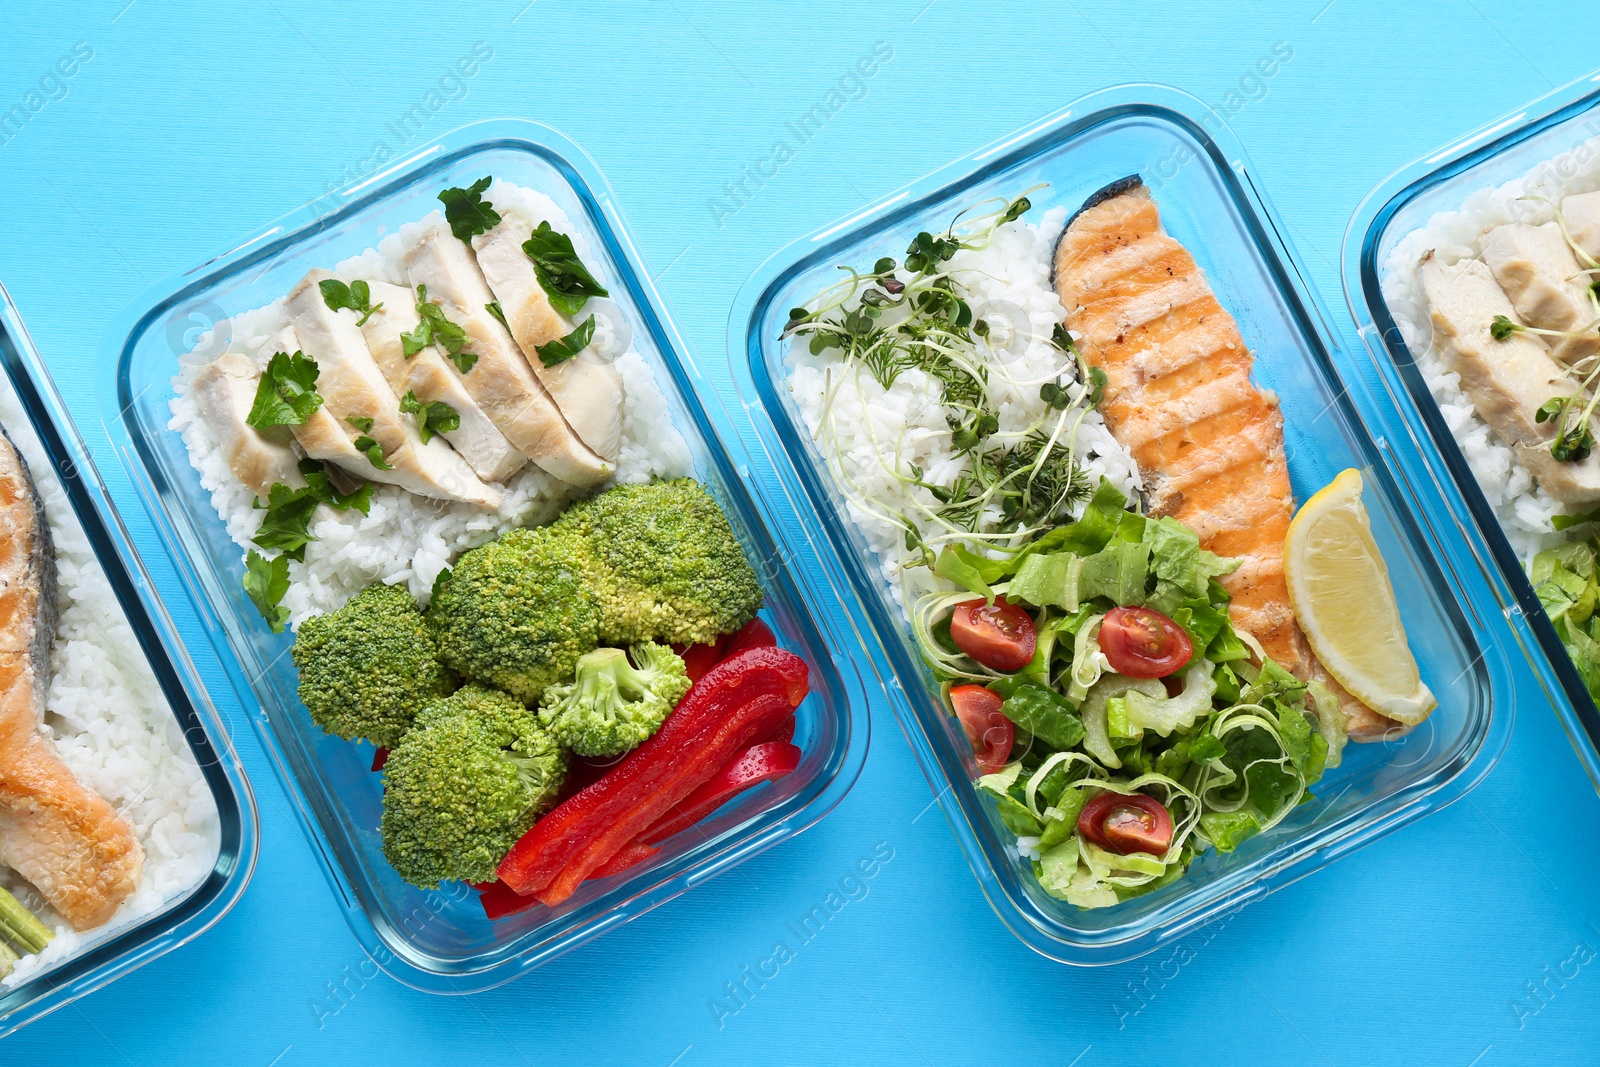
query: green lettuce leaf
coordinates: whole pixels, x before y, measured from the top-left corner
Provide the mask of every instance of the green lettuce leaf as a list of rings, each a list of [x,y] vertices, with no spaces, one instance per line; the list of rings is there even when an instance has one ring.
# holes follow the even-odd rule
[[[1085,737],[1085,728],[1073,707],[1065,698],[1049,689],[1034,684],[1022,684],[1013,687],[1001,706],[1001,711],[1006,717],[1055,749],[1064,751],[1077,746]]]

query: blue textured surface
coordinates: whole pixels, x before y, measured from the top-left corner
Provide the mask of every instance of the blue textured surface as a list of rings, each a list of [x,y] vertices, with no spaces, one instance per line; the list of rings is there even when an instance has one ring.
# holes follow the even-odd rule
[[[1054,8],[957,2],[586,5],[564,0],[478,5],[231,5],[102,0],[76,5],[11,5],[0,65],[0,112],[33,107],[19,133],[0,133],[0,270],[137,535],[141,519],[99,428],[96,392],[109,378],[93,359],[109,317],[144,287],[370,167],[377,141],[396,147],[406,115],[422,123],[414,143],[476,118],[517,114],[555,124],[586,146],[608,176],[701,361],[722,364],[727,309],[740,283],[776,247],[1103,85],[1134,80],[1167,81],[1226,111],[1336,319],[1346,323],[1336,263],[1346,221],[1365,192],[1393,168],[1593,67],[1592,5],[1478,0],[1400,4],[1342,0],[1249,5],[1071,3]],[[1471,797],[1140,963],[1086,972],[1053,964],[1024,950],[984,904],[887,708],[874,708],[874,747],[858,786],[830,818],[800,837],[513,985],[471,998],[430,998],[375,975],[347,931],[250,730],[224,705],[261,807],[264,848],[244,901],[206,937],[5,1041],[3,1062],[310,1064],[488,1059],[504,1063],[973,1062],[1001,1057],[1086,1067],[1135,1059],[1299,1064],[1591,1062],[1600,1020],[1597,800],[1551,713],[1530,685],[1505,760]],[[773,157],[773,143],[881,41],[894,55],[830,121],[737,205],[723,189]],[[873,853],[893,856],[805,943],[791,929]],[[479,41],[494,52],[470,79],[452,73]],[[773,978],[752,977],[781,940],[794,950]],[[1269,79],[1254,72],[1279,41],[1294,51]],[[80,41],[90,60],[54,71]],[[201,661],[220,703],[226,694],[217,670]]]

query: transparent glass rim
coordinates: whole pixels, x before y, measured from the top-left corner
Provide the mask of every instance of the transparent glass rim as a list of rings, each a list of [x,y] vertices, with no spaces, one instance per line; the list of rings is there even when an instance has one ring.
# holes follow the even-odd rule
[[[253,873],[259,850],[259,826],[254,796],[227,731],[149,575],[80,435],[6,289],[0,284],[0,359],[41,443],[54,462],[74,510],[121,605],[216,802],[221,832],[219,855],[210,873],[184,896],[116,936],[0,995],[0,1038],[100,988],[203,934],[224,916],[240,898]]]
[[[432,993],[476,993],[512,979],[670,900],[705,880],[804,830],[825,815],[855,783],[869,746],[866,681],[841,642],[848,634],[828,618],[829,594],[795,580],[799,556],[786,545],[780,558],[773,522],[783,520],[754,507],[742,473],[744,461],[737,442],[719,435],[704,410],[714,391],[668,310],[609,185],[596,164],[571,138],[542,123],[522,119],[492,119],[453,129],[377,173],[313,201],[192,268],[151,285],[109,327],[102,350],[105,367],[115,368],[112,388],[101,392],[103,422],[197,609],[206,615],[209,635],[241,700],[249,706],[259,700],[248,678],[248,653],[236,645],[197,562],[186,520],[163,499],[170,490],[123,415],[129,406],[128,354],[144,332],[168,311],[205,290],[220,277],[289,249],[322,230],[330,229],[400,189],[421,175],[480,151],[505,146],[534,152],[567,179],[589,213],[624,277],[735,507],[775,558],[789,561],[773,578],[834,655],[832,663],[814,664],[831,675],[843,696],[845,741],[807,788],[718,839],[702,854],[684,853],[627,883],[627,897],[570,925],[551,922],[499,948],[464,959],[439,958],[415,947],[391,924],[374,922],[376,908],[362,884],[352,879],[333,852],[320,825],[324,816],[298,781],[283,743],[269,723],[250,719],[290,800],[300,825],[356,939],[375,963],[402,983]]]
[[[812,499],[806,537],[826,540],[830,535],[818,513],[813,476],[794,461],[776,424],[780,418],[751,368],[761,355],[754,334],[779,280],[802,262],[823,258],[857,233],[879,230],[910,218],[924,200],[935,200],[1001,172],[1028,155],[1138,109],[1154,109],[1187,128],[1205,148],[1212,166],[1236,187],[1236,195],[1260,241],[1278,268],[1277,286],[1286,304],[1300,312],[1309,335],[1317,340],[1323,373],[1332,385],[1345,382],[1333,355],[1343,347],[1280,220],[1252,177],[1243,149],[1222,117],[1191,95],[1163,85],[1130,83],[1094,93],[778,250],[743,284],[730,315],[727,338],[729,366],[743,404],[739,411],[723,410],[728,424],[745,415],[786,500]],[[1061,962],[1085,965],[1113,964],[1138,957],[1326,865],[1333,860],[1459,798],[1476,785],[1504,752],[1514,712],[1503,655],[1492,645],[1482,646],[1495,706],[1482,736],[1448,773],[1440,772],[1403,790],[1381,816],[1362,820],[1360,812],[1283,846],[1228,878],[1228,887],[1145,926],[1090,933],[1044,914],[998,871],[974,825],[979,813],[976,792],[958,783],[941,757],[940,749],[898,678],[919,676],[911,664],[899,662],[881,627],[899,625],[868,606],[859,566],[842,584],[853,591],[846,604],[888,688],[894,711],[990,905],[1007,927],[1032,949]],[[1477,626],[1494,605],[1462,585],[1477,577],[1458,573],[1438,549],[1451,531],[1437,529],[1385,446],[1341,389],[1338,398],[1377,476],[1390,480],[1394,497],[1410,505],[1409,520],[1447,577],[1458,608]],[[843,546],[836,545],[833,562],[843,571]]]
[[[1597,69],[1407,163],[1373,188],[1360,203],[1347,227],[1340,256],[1343,290],[1367,360],[1357,381],[1396,439],[1411,443],[1405,451],[1408,476],[1433,487],[1448,510],[1448,522],[1470,550],[1511,627],[1520,651],[1553,708],[1595,790],[1600,791],[1600,712],[1540,604],[1532,584],[1417,369],[1415,359],[1390,314],[1381,291],[1378,247],[1396,213],[1433,187],[1486,162],[1579,115],[1600,108],[1600,73]]]

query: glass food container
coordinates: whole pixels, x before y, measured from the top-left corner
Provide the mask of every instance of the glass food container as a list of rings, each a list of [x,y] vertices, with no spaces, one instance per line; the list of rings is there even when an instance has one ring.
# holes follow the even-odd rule
[[[8,293],[0,287],[0,423],[27,460],[49,517],[58,565],[60,604],[72,647],[58,657],[56,681],[65,684],[61,700],[83,700],[72,689],[96,687],[129,703],[109,708],[106,723],[93,716],[95,695],[87,697],[88,710],[60,705],[53,689],[47,718],[57,738],[82,749],[73,734],[115,723],[121,746],[143,746],[107,763],[162,772],[141,782],[117,783],[125,796],[101,789],[146,841],[143,886],[127,906],[142,913],[60,942],[70,947],[59,960],[22,961],[8,983],[0,982],[0,1038],[190,941],[219,921],[240,897],[254,868],[259,840],[254,799],[224,727],[82,441]],[[75,684],[68,671],[99,652],[112,661],[95,677]],[[176,838],[146,822],[160,816],[168,799],[185,825]],[[182,842],[189,851],[170,856],[147,835]],[[81,614],[99,636],[87,639],[69,613]],[[143,731],[125,725],[124,716],[143,716]],[[163,758],[139,762],[159,750]]]
[[[1167,87],[1136,85],[1099,92],[777,252],[744,286],[729,321],[730,369],[746,405],[739,411],[762,461],[758,495],[802,517],[802,535],[813,544],[831,540],[850,594],[845,603],[881,675],[893,678],[892,705],[987,898],[1007,927],[1039,953],[1073,964],[1108,964],[1137,957],[1458,798],[1478,782],[1503,751],[1513,715],[1507,625],[1472,553],[1450,526],[1439,523],[1434,486],[1409,481],[1389,442],[1369,429],[1346,393],[1337,334],[1225,122],[1196,99]],[[975,767],[969,744],[942,700],[785,384],[788,341],[780,340],[790,308],[805,303],[842,264],[872,264],[879,256],[901,257],[918,230],[941,231],[960,208],[990,196],[1010,199],[1032,186],[1030,221],[1056,205],[1073,212],[1090,193],[1132,173],[1142,175],[1159,205],[1165,227],[1193,253],[1256,356],[1255,378],[1281,399],[1290,472],[1297,500],[1304,500],[1346,467],[1360,468],[1366,479],[1365,500],[1423,677],[1439,698],[1439,709],[1410,735],[1388,743],[1348,745],[1343,763],[1313,789],[1318,799],[1226,856],[1208,852],[1178,881],[1110,908],[1083,911],[1044,894],[990,801],[972,788]]]
[[[1474,474],[1418,364],[1429,343],[1426,335],[1414,332],[1409,340],[1383,290],[1400,242],[1442,213],[1462,211],[1469,198],[1526,176],[1534,193],[1563,187],[1587,173],[1594,179],[1586,188],[1600,188],[1592,161],[1600,152],[1600,78],[1598,72],[1575,81],[1403,167],[1371,191],[1353,216],[1344,241],[1342,268],[1346,297],[1370,358],[1363,371],[1373,397],[1391,419],[1404,478],[1435,489],[1447,510],[1438,515],[1440,527],[1457,531],[1510,624],[1518,646],[1539,679],[1591,781],[1600,789],[1600,713],[1539,601],[1524,565]]]
[[[106,426],[198,609],[207,617],[217,651],[232,673],[257,730],[358,942],[386,972],[414,987],[441,993],[472,992],[500,984],[651,909],[810,825],[832,808],[856,780],[868,747],[867,695],[880,687],[863,669],[855,635],[831,609],[841,594],[806,544],[790,535],[793,517],[757,508],[750,494],[751,462],[739,439],[720,436],[706,413],[706,381],[657,292],[611,191],[593,161],[575,143],[548,127],[522,120],[495,120],[461,128],[393,163],[379,173],[303,208],[195,268],[150,289],[109,333],[103,363],[114,377],[104,399]],[[177,433],[168,429],[172,382],[183,347],[168,343],[175,323],[217,323],[280,298],[312,266],[330,267],[437,208],[440,189],[467,185],[488,174],[546,194],[565,210],[589,246],[633,334],[634,346],[650,365],[692,456],[695,472],[722,504],[763,581],[766,618],[783,644],[812,665],[812,692],[799,710],[795,742],[805,754],[796,772],[745,793],[699,826],[701,834],[676,836],[652,861],[602,881],[591,880],[561,906],[536,908],[490,923],[471,888],[458,882],[427,892],[405,884],[382,856],[379,832],[382,778],[371,772],[373,749],[322,733],[299,700],[288,633],[272,634],[241,588],[243,550],[228,537]]]

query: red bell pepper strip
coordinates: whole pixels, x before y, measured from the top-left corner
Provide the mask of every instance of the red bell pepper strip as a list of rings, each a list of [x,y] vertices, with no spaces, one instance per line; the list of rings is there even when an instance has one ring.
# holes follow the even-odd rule
[[[799,748],[786,742],[765,742],[746,749],[710,779],[703,783],[639,836],[639,841],[646,845],[658,844],[707,817],[738,794],[758,784],[787,775],[797,767],[802,755]]]
[[[389,754],[389,749],[382,747],[377,747],[375,755],[372,764],[371,769],[374,773],[382,771],[386,764]]]
[[[504,882],[496,881],[480,888],[480,904],[483,908],[487,918],[492,921],[523,911],[538,905],[538,901],[534,898],[521,896],[510,889]]]
[[[540,819],[508,853],[499,866],[499,877],[516,892],[527,895],[543,890],[583,847],[674,776],[675,768],[703,772],[682,795],[673,796],[668,806],[712,774],[739,746],[710,760],[700,756],[711,733],[734,717],[736,710],[766,695],[793,709],[808,691],[807,665],[795,655],[776,648],[755,648],[718,664],[696,683],[655,734],[626,757],[604,777],[570,797]],[[779,723],[777,718],[762,724],[769,731]],[[633,836],[616,843],[618,848]]]
[[[608,860],[593,871],[590,877],[596,879],[608,877],[628,869],[658,854],[660,850],[637,841],[633,841],[626,845]]]
[[[730,658],[750,648],[759,647],[772,647],[777,645],[776,637],[766,623],[756,617],[729,638],[724,638],[725,644],[722,651],[723,658]]]
[[[770,736],[763,738],[763,742],[792,742],[796,726],[795,717],[791,714]]]
[[[729,639],[726,635],[711,644],[676,645],[672,647],[684,661],[691,682],[697,682],[714,666],[724,658],[723,651],[726,643]]]
[[[745,747],[773,730],[793,709],[785,694],[763,693],[726,711],[724,719],[701,733],[692,749],[683,753],[635,791],[630,789],[630,802],[594,834],[586,839],[551,881],[533,894],[552,907],[568,898],[585,878],[697,788]],[[756,649],[744,655],[751,655],[771,649]]]

